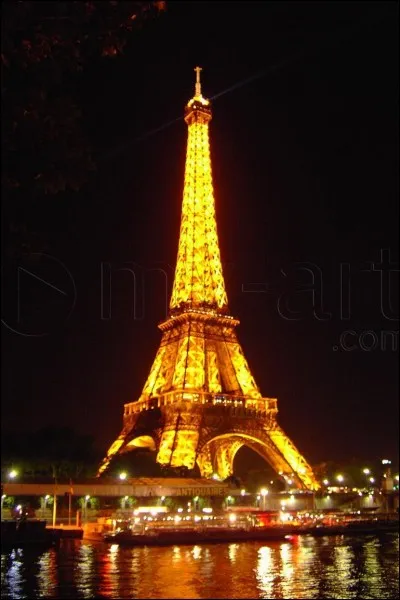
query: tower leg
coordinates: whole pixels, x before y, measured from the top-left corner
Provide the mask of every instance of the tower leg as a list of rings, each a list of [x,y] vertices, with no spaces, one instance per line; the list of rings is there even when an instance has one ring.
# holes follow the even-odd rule
[[[197,448],[199,439],[201,414],[193,411],[181,410],[173,415],[169,420],[162,433],[157,460],[161,464],[177,467],[183,466],[189,469],[193,469],[195,465],[197,453]]]
[[[243,444],[242,440],[232,439],[224,439],[220,440],[215,440],[213,447],[214,450],[213,455],[213,463],[215,466],[215,471],[222,480],[223,480],[233,474],[233,464],[236,453]]]
[[[123,445],[125,440],[124,431],[123,431],[116,441],[111,445],[107,453],[107,455],[103,460],[98,470],[97,477],[101,475],[108,467],[112,459],[118,452]]]
[[[300,487],[316,491],[320,486],[316,479],[312,470],[304,458],[281,428],[275,423],[273,428],[268,430],[268,434],[277,451],[277,455],[281,455],[289,466],[292,472],[288,471],[288,475],[293,476],[292,478],[296,479]],[[282,469],[283,471],[287,471],[287,469]],[[279,472],[278,468],[275,469]]]
[[[202,450],[199,454],[197,458],[197,463],[199,467],[201,477],[211,478],[214,472],[213,467],[211,451],[210,444],[207,444]]]

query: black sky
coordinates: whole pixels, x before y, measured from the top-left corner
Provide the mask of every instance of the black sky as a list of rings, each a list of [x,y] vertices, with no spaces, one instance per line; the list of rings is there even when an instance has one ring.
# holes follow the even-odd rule
[[[123,404],[138,398],[161,339],[156,325],[166,314],[162,271],[173,274],[178,240],[186,139],[183,106],[193,94],[195,64],[203,66],[203,94],[214,97],[211,135],[213,168],[220,242],[231,312],[241,320],[239,337],[262,394],[279,399],[279,422],[312,464],[327,459],[344,460],[356,456],[368,459],[398,454],[398,351],[393,351],[389,332],[398,330],[398,320],[390,320],[387,305],[382,315],[379,271],[371,271],[371,264],[380,262],[382,249],[398,263],[398,64],[397,4],[393,2],[194,3],[169,3],[167,12],[134,35],[123,57],[97,60],[85,73],[78,91],[84,110],[84,125],[98,152],[98,170],[85,190],[49,198],[31,208],[51,256],[35,273],[64,291],[63,295],[29,276],[21,280],[21,294],[29,308],[18,328],[12,314],[2,318],[20,334],[3,327],[2,426],[6,429],[35,429],[48,424],[65,424],[95,435],[97,447],[105,449],[120,432]],[[134,294],[132,274],[121,272],[112,276],[112,319],[101,318],[101,263],[134,267],[137,276],[136,313],[131,315]],[[315,317],[311,292],[296,292],[303,283],[311,285],[311,272],[298,270],[301,262],[323,276],[323,305]],[[340,282],[341,264],[351,266],[351,314],[346,318],[347,289]],[[278,311],[278,298],[293,311],[300,311],[297,320],[285,318]],[[340,335],[348,331],[345,342],[356,347],[349,352],[340,348]],[[396,273],[391,288],[393,307],[397,307]],[[370,346],[375,339],[377,347],[369,352],[362,345]],[[109,306],[103,293],[103,317]]]

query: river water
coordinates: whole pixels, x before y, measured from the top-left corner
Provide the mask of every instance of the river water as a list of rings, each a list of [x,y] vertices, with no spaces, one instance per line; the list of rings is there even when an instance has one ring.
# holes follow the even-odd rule
[[[64,540],[58,549],[52,549],[41,552],[15,550],[1,554],[1,597],[13,599],[50,598],[64,599],[73,598],[150,598],[283,598],[298,599],[397,598],[399,591],[399,534],[387,534],[380,536],[346,537],[342,536],[314,538],[310,536],[297,536],[288,541],[262,543],[256,542],[185,546],[126,548],[99,542]]]

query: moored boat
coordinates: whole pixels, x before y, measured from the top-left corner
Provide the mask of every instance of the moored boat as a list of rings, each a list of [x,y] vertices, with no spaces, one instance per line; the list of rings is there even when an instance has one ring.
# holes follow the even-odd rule
[[[147,545],[151,546],[174,545],[252,541],[280,540],[287,539],[297,535],[311,535],[315,536],[372,534],[399,532],[399,521],[395,519],[361,519],[359,520],[345,521],[328,524],[309,524],[305,525],[293,524],[288,524],[254,527],[201,526],[197,527],[190,526],[186,527],[181,526],[175,527],[152,527],[137,531],[132,528],[106,533],[103,537],[104,541],[111,543],[132,546],[142,546]]]
[[[209,527],[203,528],[151,529],[144,533],[138,533],[128,530],[105,534],[103,539],[107,542],[133,546],[146,545],[150,545],[155,546],[159,545],[217,543],[229,542],[275,540],[284,539],[292,533],[293,528],[288,526],[275,526],[273,527],[261,527],[248,529],[236,528]]]

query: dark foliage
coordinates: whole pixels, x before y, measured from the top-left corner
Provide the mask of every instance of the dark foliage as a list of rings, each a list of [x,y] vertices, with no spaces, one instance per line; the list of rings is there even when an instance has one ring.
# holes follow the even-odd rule
[[[91,436],[79,434],[67,427],[45,428],[35,432],[3,433],[1,438],[2,460],[2,470],[6,470],[12,466],[18,469],[19,473],[22,478],[31,476],[66,477],[90,476],[95,474],[97,463],[99,459],[93,446],[93,440]]]
[[[146,450],[135,450],[123,455],[117,455],[112,461],[104,477],[117,477],[120,472],[124,471],[128,473],[130,477],[184,477],[188,478],[193,477],[199,477],[199,472],[198,468],[190,470],[186,467],[174,467],[167,465],[161,465],[156,462],[156,457],[157,453]]]
[[[77,91],[84,72],[97,59],[111,59],[121,54],[133,31],[165,8],[165,2],[99,1],[88,2],[76,1],[20,1],[2,2],[2,194],[7,226],[9,221],[16,223],[19,238],[22,230],[20,223],[27,220],[25,206],[30,205],[44,194],[54,194],[68,190],[78,191],[95,169],[95,150],[85,132],[84,119]],[[24,237],[24,243],[33,246],[29,230]],[[16,236],[8,232],[15,243]],[[44,250],[36,245],[35,250]]]

